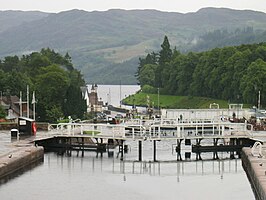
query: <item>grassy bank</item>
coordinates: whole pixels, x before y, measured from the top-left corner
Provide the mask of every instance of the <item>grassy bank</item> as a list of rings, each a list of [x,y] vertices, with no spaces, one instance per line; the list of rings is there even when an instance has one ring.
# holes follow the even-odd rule
[[[165,95],[160,95],[159,98],[159,103],[161,108],[176,109],[200,109],[209,108],[210,104],[214,103],[219,104],[220,109],[221,108],[228,108],[228,102],[224,100],[213,99],[204,97],[179,96]],[[149,96],[150,106],[158,107],[158,96],[157,94],[153,94],[143,93],[141,92],[134,95],[129,96],[123,100],[123,103],[128,105],[147,106],[147,96]],[[244,107],[249,107],[249,105],[244,105]]]

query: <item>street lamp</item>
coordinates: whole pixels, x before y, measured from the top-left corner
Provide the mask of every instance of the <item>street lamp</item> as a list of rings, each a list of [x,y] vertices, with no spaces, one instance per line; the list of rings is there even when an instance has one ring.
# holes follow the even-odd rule
[[[160,113],[160,105],[159,94],[160,96],[159,90],[159,86],[158,89],[158,105],[159,115]]]
[[[258,100],[258,110],[260,110],[260,102],[261,104],[260,100],[261,102],[260,97],[260,91],[259,89]]]

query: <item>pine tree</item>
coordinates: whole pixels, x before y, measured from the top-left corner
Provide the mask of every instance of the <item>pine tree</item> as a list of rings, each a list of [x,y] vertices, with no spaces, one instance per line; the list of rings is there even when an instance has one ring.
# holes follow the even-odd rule
[[[171,50],[169,41],[167,35],[166,37],[165,35],[164,40],[161,46],[162,49],[161,50],[159,53],[159,65],[156,72],[155,76],[155,80],[158,88],[163,87],[163,75],[162,77],[163,71],[164,69],[168,62],[169,63],[171,61],[172,57],[172,50]]]
[[[170,61],[172,57],[172,50],[171,50],[169,41],[167,36],[165,36],[164,39],[163,43],[161,44],[161,48],[162,48],[160,52],[159,53],[159,65],[162,66],[166,63],[169,62],[170,62]]]

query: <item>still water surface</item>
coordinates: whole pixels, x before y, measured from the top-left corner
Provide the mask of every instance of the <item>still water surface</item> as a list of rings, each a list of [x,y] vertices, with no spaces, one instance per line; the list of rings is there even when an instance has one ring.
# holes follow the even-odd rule
[[[135,94],[139,89],[140,91],[140,86],[138,85],[98,85],[98,97],[105,103],[107,103],[114,106],[120,106],[120,101],[126,97],[132,94]],[[88,85],[89,91],[91,90],[91,85]],[[121,106],[124,107],[124,105]]]
[[[214,160],[196,161],[194,155],[188,161],[175,161],[176,155],[172,150],[171,143],[167,142],[158,142],[157,146],[158,152],[157,157],[160,162],[152,162],[152,142],[146,141],[143,145],[143,162],[137,162],[138,154],[137,140],[129,143],[129,152],[125,156],[125,162],[120,161],[120,157],[117,156],[118,150],[114,150],[113,157],[108,157],[107,152],[102,155],[95,152],[85,152],[84,157],[81,156],[81,152],[73,151],[71,156],[61,155],[54,153],[46,153],[43,163],[32,169],[0,186],[0,198],[4,200],[8,199],[21,200],[38,199],[42,200],[65,199],[63,200],[79,199],[83,200],[90,199],[106,200],[107,199],[118,200],[133,199],[158,200],[167,199],[172,200],[176,199],[185,200],[202,200],[211,199],[226,200],[233,199],[246,200],[255,199],[245,173],[242,168],[240,159],[224,159],[229,157],[227,153],[219,154],[220,160]],[[211,158],[211,154],[205,154],[203,159]]]

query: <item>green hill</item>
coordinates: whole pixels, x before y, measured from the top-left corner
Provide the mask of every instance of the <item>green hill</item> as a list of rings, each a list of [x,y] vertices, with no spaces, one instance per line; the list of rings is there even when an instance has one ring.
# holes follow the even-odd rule
[[[42,48],[48,47],[54,49],[63,54],[69,52],[72,58],[73,63],[84,75],[84,77],[88,83],[92,83],[119,84],[119,79],[125,80],[127,84],[135,84],[136,82],[134,75],[136,71],[138,62],[138,57],[144,55],[153,50],[159,49],[164,35],[168,36],[172,45],[182,50],[193,42],[195,38],[199,37],[207,32],[219,29],[225,29],[229,31],[233,31],[237,28],[253,27],[254,30],[266,30],[266,13],[246,10],[241,11],[222,8],[206,8],[194,13],[185,14],[170,12],[164,12],[153,10],[111,10],[99,12],[97,11],[90,12],[79,10],[73,10],[57,13],[25,12],[20,12],[10,11],[0,12],[0,20],[1,24],[0,33],[0,58],[11,55],[22,55],[29,52],[38,51]]]

